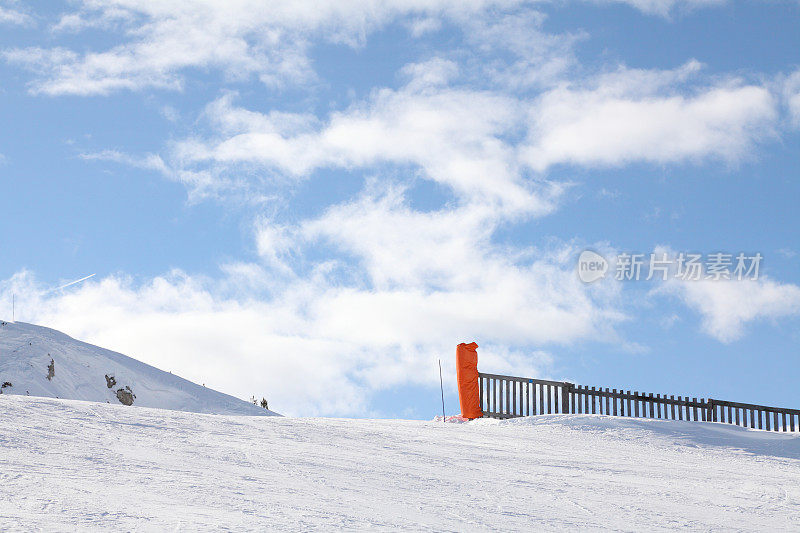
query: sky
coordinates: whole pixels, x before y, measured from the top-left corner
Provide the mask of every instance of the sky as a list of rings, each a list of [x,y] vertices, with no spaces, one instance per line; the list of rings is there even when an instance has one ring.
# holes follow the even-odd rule
[[[430,418],[440,412],[438,360],[442,361],[447,412],[458,413],[454,360],[457,343],[476,341],[481,371],[570,381],[578,384],[794,407],[800,406],[796,377],[800,371],[800,215],[800,3],[705,0],[422,1],[408,0],[325,2],[82,0],[36,4],[0,0],[0,317],[25,321],[48,326],[242,398],[267,397],[273,410],[289,415]],[[578,275],[578,257],[588,249],[607,261],[605,276],[587,283]],[[677,258],[700,255],[701,279],[682,279]],[[627,280],[623,257],[642,257],[644,276]],[[741,280],[733,273],[739,254],[759,267]],[[666,258],[667,273],[646,279],[651,258]],[[713,254],[724,254],[715,267],[729,273],[714,280]],[[95,277],[63,289],[57,287],[91,274]]]

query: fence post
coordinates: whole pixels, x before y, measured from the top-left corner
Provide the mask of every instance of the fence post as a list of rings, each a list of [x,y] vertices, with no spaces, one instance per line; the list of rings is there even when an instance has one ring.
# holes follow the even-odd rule
[[[562,391],[562,407],[561,412],[565,414],[570,414],[570,404],[569,402],[570,394],[573,390],[574,384],[567,382],[563,382]]]
[[[717,415],[714,400],[710,398],[707,401],[707,409],[708,411],[707,420],[711,422],[717,422]]]

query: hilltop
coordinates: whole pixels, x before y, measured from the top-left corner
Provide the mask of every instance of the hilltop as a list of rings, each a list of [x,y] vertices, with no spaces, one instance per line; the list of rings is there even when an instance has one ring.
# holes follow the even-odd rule
[[[0,328],[0,388],[1,394],[25,395],[100,402],[213,414],[240,415],[274,415],[274,413],[237,398],[197,384],[124,355],[76,340],[56,330],[30,324],[3,322]]]

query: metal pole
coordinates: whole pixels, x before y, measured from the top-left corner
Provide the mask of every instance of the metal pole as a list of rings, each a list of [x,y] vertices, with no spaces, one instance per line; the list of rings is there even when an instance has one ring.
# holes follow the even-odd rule
[[[440,384],[441,394],[442,404],[443,422],[446,422],[445,407],[443,389],[442,371],[441,368],[441,360],[439,359]]]

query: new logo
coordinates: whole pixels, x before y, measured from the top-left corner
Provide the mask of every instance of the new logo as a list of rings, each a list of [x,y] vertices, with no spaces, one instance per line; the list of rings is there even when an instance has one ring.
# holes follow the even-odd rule
[[[590,250],[585,250],[580,254],[577,267],[578,271],[578,275],[581,280],[586,283],[590,283],[603,278],[608,270],[608,262],[604,257]]]

